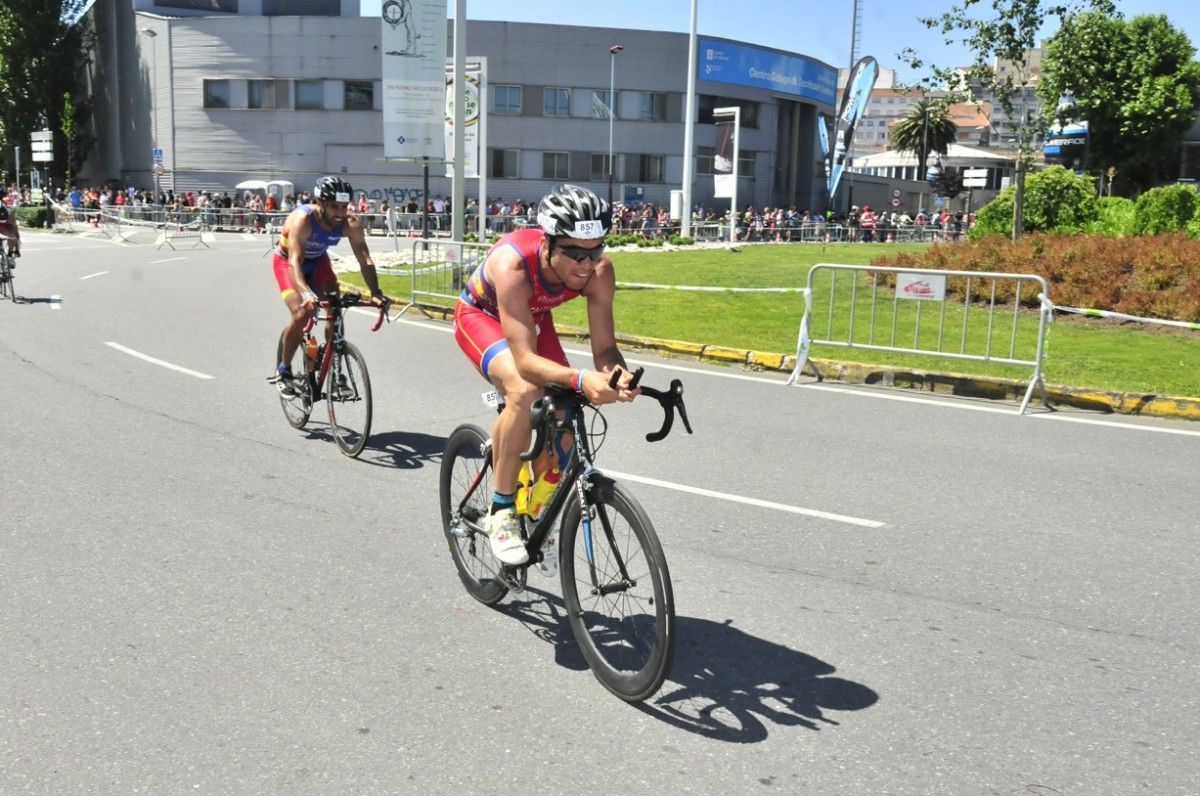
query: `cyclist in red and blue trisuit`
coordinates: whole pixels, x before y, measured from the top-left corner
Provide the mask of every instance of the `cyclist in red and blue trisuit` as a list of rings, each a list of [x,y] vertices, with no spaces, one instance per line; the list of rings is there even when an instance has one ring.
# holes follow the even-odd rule
[[[371,304],[382,307],[383,299],[361,222],[348,208],[353,191],[347,181],[329,175],[316,183],[310,204],[302,205],[290,213],[285,221],[273,260],[274,272],[281,295],[291,315],[288,325],[284,328],[282,359],[278,366],[278,390],[287,398],[295,395],[289,363],[303,335],[303,331],[318,304],[318,292],[337,292],[337,282],[327,250],[338,244],[343,236],[347,237],[371,296]]]
[[[556,384],[582,392],[593,405],[634,400],[639,390],[628,388],[630,373],[622,372],[616,388],[608,386],[613,369],[628,370],[617,347],[612,313],[616,284],[612,263],[602,250],[612,222],[608,205],[588,189],[564,184],[542,199],[538,213],[539,228],[519,230],[500,238],[470,278],[455,308],[455,336],[459,346],[475,366],[501,392],[506,405],[493,426],[492,447],[495,492],[486,525],[493,552],[504,564],[519,565],[528,560],[515,512],[515,497],[520,467],[519,454],[530,444],[529,408],[542,393],[542,385]],[[551,309],[580,295],[586,298],[594,370],[570,368],[554,327]]]
[[[20,256],[20,235],[16,215],[0,199],[0,241],[7,240],[8,244],[7,251],[10,256],[14,258]],[[15,259],[10,262],[10,268],[16,268]],[[0,245],[0,255],[5,250]]]

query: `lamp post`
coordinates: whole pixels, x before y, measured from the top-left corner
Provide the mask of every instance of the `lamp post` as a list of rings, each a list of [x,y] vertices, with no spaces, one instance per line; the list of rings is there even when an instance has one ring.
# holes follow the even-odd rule
[[[157,73],[157,32],[150,28],[141,28],[140,32],[147,36],[150,40],[152,59],[151,97],[152,119],[152,149],[157,151],[157,100],[156,91],[158,78]],[[158,163],[154,162],[152,169],[154,177],[154,188],[155,192],[153,204],[157,205],[160,201],[160,188]]]
[[[608,151],[608,202],[611,211],[613,200],[613,180],[614,176],[613,161],[613,134],[616,111],[615,96],[615,56],[624,49],[621,44],[614,44],[609,48],[610,56],[610,88],[608,99],[609,132]]]

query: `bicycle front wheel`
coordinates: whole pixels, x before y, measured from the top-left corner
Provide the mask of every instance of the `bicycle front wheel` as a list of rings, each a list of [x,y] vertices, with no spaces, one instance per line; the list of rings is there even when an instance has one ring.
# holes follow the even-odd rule
[[[490,543],[483,528],[492,496],[492,471],[487,436],[477,425],[465,424],[455,429],[446,444],[441,464],[439,497],[444,533],[459,576],[469,594],[485,605],[491,605],[503,598],[508,589],[499,578],[503,566],[492,553]]]
[[[306,424],[311,414],[312,406],[311,380],[305,372],[304,346],[303,341],[293,354],[290,364],[292,373],[297,375],[293,381],[295,397],[287,397],[280,395],[282,409],[289,424],[296,429],[302,429]],[[277,370],[282,359],[283,345],[282,333],[277,345],[273,368]]]
[[[674,621],[673,593],[666,561],[651,522],[636,500],[622,487],[610,479],[598,476],[593,480],[588,499],[593,517],[584,525],[577,502],[568,503],[560,533],[561,556],[560,575],[568,619],[574,635],[595,676],[610,692],[629,702],[643,701],[657,691],[665,679],[673,657]]]
[[[363,356],[357,347],[348,342],[343,342],[340,350],[334,350],[326,388],[327,404],[331,431],[340,450],[351,458],[357,457],[364,448],[369,437],[372,419],[372,396],[369,375]]]

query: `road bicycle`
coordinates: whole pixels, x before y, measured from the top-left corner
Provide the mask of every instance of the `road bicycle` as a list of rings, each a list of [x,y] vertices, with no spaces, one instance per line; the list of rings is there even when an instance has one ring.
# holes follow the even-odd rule
[[[17,300],[13,277],[16,255],[11,252],[11,244],[7,239],[0,239],[0,298],[9,298],[13,303]]]
[[[372,395],[369,375],[363,355],[356,346],[345,339],[344,311],[363,302],[361,295],[354,291],[320,298],[317,312],[312,315],[304,329],[303,338],[293,355],[290,365],[295,396],[279,395],[282,408],[288,423],[296,429],[302,429],[308,421],[315,403],[323,398],[327,404],[331,433],[341,452],[352,458],[357,457],[364,448],[369,437],[372,419]],[[328,342],[318,341],[313,331],[316,321],[328,321],[332,330]],[[278,373],[278,365],[282,361],[283,339],[281,334],[275,353],[275,374],[267,379],[274,384],[284,377]],[[370,330],[377,331],[387,317],[388,302],[379,308],[379,317]]]
[[[491,440],[476,424],[461,424],[447,440],[440,472],[440,505],[444,533],[459,575],[469,595],[486,605],[496,604],[508,591],[523,592],[529,567],[546,562],[548,553],[557,555],[562,591],[571,630],[595,676],[609,691],[628,702],[642,701],[657,691],[668,673],[673,653],[674,603],[667,563],[651,521],[636,499],[621,485],[595,467],[594,458],[607,433],[607,420],[582,394],[549,384],[530,412],[535,437],[530,449],[520,455],[527,463],[539,457],[549,440],[560,454],[560,484],[536,520],[519,514],[529,563],[507,567],[494,557],[484,527],[493,494]],[[657,400],[665,413],[662,428],[645,436],[652,443],[668,436],[677,412],[690,435],[681,382],[675,379],[665,391],[642,386],[642,396]],[[504,407],[496,392],[484,395],[499,411]],[[643,371],[639,367],[631,384],[635,387]]]

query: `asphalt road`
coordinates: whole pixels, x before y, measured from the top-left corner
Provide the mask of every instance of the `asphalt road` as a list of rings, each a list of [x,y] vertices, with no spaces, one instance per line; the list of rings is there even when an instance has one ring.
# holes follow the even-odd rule
[[[651,401],[613,408],[600,465],[622,476],[653,517],[673,572],[679,648],[668,684],[642,706],[612,698],[588,672],[566,626],[557,580],[530,579],[537,590],[492,609],[473,602],[458,582],[437,518],[437,474],[443,441],[459,422],[490,423],[481,381],[458,352],[446,325],[405,318],[372,335],[368,316],[353,315],[349,335],[364,351],[375,386],[374,438],[359,461],[344,459],[326,434],[320,407],[308,431],[291,430],[266,379],[284,316],[261,238],[223,237],[208,251],[28,233],[16,285],[26,303],[0,303],[0,793],[488,793],[492,792],[1020,794],[1194,793],[1200,693],[1196,460],[1200,427],[1067,411],[1015,417],[1013,405],[925,398],[883,389],[783,385],[783,377],[643,358],[651,386],[681,377],[695,433],[648,445],[641,436],[659,426]]]

